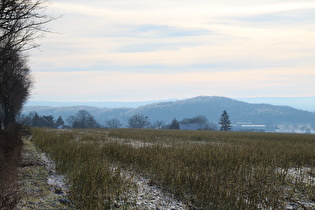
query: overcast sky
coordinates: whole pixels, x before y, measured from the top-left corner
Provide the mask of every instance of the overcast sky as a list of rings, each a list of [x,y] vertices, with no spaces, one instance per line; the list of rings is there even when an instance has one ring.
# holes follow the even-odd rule
[[[86,1],[80,0],[50,0],[46,13],[62,17],[50,23],[47,27],[56,33],[47,34],[38,42],[41,46],[30,53],[30,63],[35,83],[31,100],[62,101],[140,101],[187,98],[201,95],[214,96],[224,96],[234,98],[248,97],[297,96],[315,96],[315,0],[309,0],[197,0],[100,0]]]

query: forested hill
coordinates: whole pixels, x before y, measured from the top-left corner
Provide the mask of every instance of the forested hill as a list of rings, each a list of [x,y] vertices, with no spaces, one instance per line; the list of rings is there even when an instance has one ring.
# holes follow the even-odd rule
[[[53,115],[55,118],[61,116],[66,119],[80,110],[85,110],[89,112],[101,123],[108,119],[117,118],[125,123],[133,114],[141,114],[149,117],[150,121],[154,122],[157,120],[161,120],[167,123],[171,122],[175,117],[178,120],[193,117],[199,115],[203,115],[207,117],[210,122],[217,122],[223,110],[226,110],[230,116],[231,122],[244,122],[276,124],[282,123],[295,124],[302,123],[315,125],[315,113],[296,109],[288,106],[276,106],[268,104],[255,104],[243,102],[229,98],[213,96],[214,97],[204,96],[201,96],[188,99],[166,102],[155,103],[135,108],[103,108],[87,106],[73,106],[59,107],[37,106],[29,106],[24,108],[23,114],[27,114],[31,112],[36,112],[40,115]]]

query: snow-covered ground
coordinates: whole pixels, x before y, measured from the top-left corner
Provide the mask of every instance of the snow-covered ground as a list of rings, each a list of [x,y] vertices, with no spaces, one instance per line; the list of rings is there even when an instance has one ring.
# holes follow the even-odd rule
[[[164,192],[148,178],[146,178],[138,174],[133,171],[120,169],[122,175],[136,187],[131,189],[128,193],[128,203],[132,203],[132,205],[128,205],[128,209],[150,209],[171,210],[179,210],[190,209],[186,205],[179,201],[174,198],[171,194]],[[123,205],[123,202],[119,204],[119,205]]]
[[[315,186],[315,176],[314,172],[315,172],[314,168],[306,167],[303,167],[299,168],[290,168],[285,170],[280,168],[276,169],[278,173],[284,174],[289,182],[294,184],[299,183],[305,184],[309,186]],[[299,192],[293,192],[293,198],[291,201],[287,201],[286,204],[286,209],[315,209],[315,204],[314,200],[313,200],[304,194],[303,190]],[[290,187],[288,185],[287,190],[290,191]]]
[[[275,132],[282,133],[297,133],[315,134],[315,127],[311,125],[307,124],[291,125],[279,124],[281,125],[277,125],[277,129],[275,129]]]

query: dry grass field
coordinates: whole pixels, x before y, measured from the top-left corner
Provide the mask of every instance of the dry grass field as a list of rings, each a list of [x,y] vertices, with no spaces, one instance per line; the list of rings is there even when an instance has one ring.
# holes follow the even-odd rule
[[[137,202],[132,198],[137,191],[136,186],[130,182],[130,177],[126,176],[126,171],[138,174],[149,179],[151,184],[157,186],[185,204],[186,208],[209,209],[270,209],[315,208],[315,135],[232,132],[204,131],[157,130],[141,129],[123,129],[111,130],[105,129],[83,130],[63,130],[33,129],[32,133],[35,144],[44,151],[55,161],[58,172],[66,176],[70,187],[70,198],[76,207],[81,209],[106,209],[110,208],[129,209],[137,209]]]

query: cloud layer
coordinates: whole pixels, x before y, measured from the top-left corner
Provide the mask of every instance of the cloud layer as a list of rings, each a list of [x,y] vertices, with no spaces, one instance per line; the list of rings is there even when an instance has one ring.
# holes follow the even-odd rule
[[[131,2],[126,0],[110,1],[96,0],[92,2],[82,1],[52,1],[48,8],[53,14],[63,14],[63,17],[50,24],[48,28],[59,33],[48,35],[41,41],[40,51],[32,51],[32,66],[36,82],[33,99],[40,100],[72,100],[117,101],[148,100],[189,97],[199,95],[222,95],[231,97],[272,96],[313,96],[315,87],[315,9],[315,1],[292,1],[288,0],[274,1],[263,0],[253,1],[210,1],[202,0],[190,1],[169,0],[153,1],[136,0]]]

